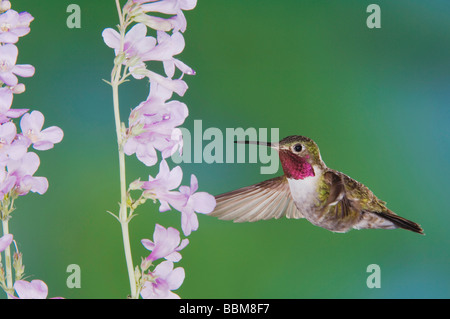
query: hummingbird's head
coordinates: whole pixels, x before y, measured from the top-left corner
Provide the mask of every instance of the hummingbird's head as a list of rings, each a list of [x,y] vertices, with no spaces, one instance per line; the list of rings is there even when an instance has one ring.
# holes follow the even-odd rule
[[[321,158],[318,146],[313,140],[307,137],[295,135],[297,136],[289,136],[281,140],[278,144],[278,149],[281,163],[285,174],[288,178],[299,179],[303,179],[310,176],[315,176],[314,166],[322,167],[324,165]]]
[[[236,143],[245,144],[256,144],[270,147],[275,149],[278,151],[283,170],[287,178],[299,179],[303,179],[310,176],[315,176],[314,166],[322,168],[325,166],[321,158],[318,146],[314,141],[307,137],[301,136],[288,136],[280,141],[279,143],[274,143],[254,141],[236,141]]]

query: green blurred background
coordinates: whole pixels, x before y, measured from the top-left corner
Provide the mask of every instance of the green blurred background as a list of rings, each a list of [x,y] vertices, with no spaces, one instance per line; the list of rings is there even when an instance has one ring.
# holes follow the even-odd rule
[[[317,142],[326,165],[343,172],[367,185],[397,213],[422,225],[427,236],[401,230],[367,230],[338,234],[316,227],[304,220],[276,220],[237,224],[199,215],[200,228],[190,236],[179,265],[185,268],[187,278],[177,293],[184,298],[450,298],[449,212],[447,208],[450,146],[450,5],[447,0],[422,1],[418,0],[376,1],[381,8],[382,29],[368,29],[366,7],[375,1],[269,0],[200,0],[195,10],[187,12],[186,50],[178,57],[197,71],[197,76],[185,78],[190,88],[182,99],[191,111],[184,127],[192,128],[194,120],[202,119],[204,128],[280,128],[280,137],[297,134],[309,136]],[[64,140],[52,150],[39,153],[41,164],[37,175],[48,177],[50,188],[44,196],[32,194],[18,200],[10,227],[23,253],[27,279],[42,279],[49,285],[49,297],[84,298],[125,298],[129,291],[119,224],[106,211],[117,211],[119,198],[118,164],[111,89],[101,79],[109,79],[114,53],[102,42],[102,29],[116,26],[118,19],[113,0],[81,1],[11,0],[14,10],[30,12],[35,18],[30,34],[19,41],[19,63],[30,63],[36,67],[35,77],[23,80],[28,90],[15,98],[13,106],[40,110],[46,117],[46,126],[59,125],[65,132]],[[258,182],[270,177],[259,173],[260,164],[183,164],[184,184],[188,183],[191,172],[198,176],[201,191],[217,194]],[[138,215],[130,224],[132,248],[135,264],[148,253],[139,242],[143,238],[152,238],[155,223],[180,228],[180,214],[176,212],[159,213],[156,205],[148,203],[137,211]],[[148,83],[134,81],[121,86],[122,117],[126,121],[129,110],[147,97]],[[128,181],[155,173],[155,168],[147,168],[132,156],[127,161]],[[72,2],[81,6],[81,29],[68,29],[66,8]],[[366,286],[367,268],[371,263],[381,266],[381,289],[370,289]],[[69,289],[66,285],[68,264],[78,264],[81,268],[81,289]]]

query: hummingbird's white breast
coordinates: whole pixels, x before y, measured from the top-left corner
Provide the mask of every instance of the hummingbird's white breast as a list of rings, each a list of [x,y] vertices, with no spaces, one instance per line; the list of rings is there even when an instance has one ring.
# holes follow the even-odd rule
[[[317,199],[317,192],[319,184],[322,174],[322,170],[317,166],[313,166],[315,176],[310,176],[303,179],[294,179],[288,178],[288,181],[292,197],[298,209],[305,217],[307,219],[314,223],[314,214],[316,209]]]

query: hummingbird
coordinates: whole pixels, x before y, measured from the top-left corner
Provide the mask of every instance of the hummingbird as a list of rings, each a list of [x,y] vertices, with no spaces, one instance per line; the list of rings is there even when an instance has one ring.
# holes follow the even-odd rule
[[[327,167],[321,157],[319,149],[316,143],[308,137],[295,135],[286,137],[278,143],[247,141],[237,141],[237,143],[262,145],[277,149],[284,175],[216,196],[216,208],[209,215],[225,220],[232,220],[236,222],[250,222],[284,217],[298,219],[304,218],[315,225],[337,233],[345,233],[352,229],[388,229],[403,228],[420,234],[424,234],[420,225],[397,215],[386,207],[386,202],[379,199],[363,184],[338,171]]]

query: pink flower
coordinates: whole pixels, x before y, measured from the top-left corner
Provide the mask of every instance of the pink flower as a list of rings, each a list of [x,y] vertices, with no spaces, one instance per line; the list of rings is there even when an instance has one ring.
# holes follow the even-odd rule
[[[143,195],[147,198],[155,198],[159,200],[161,204],[159,210],[161,213],[170,209],[169,203],[170,204],[174,201],[178,201],[180,196],[178,192],[171,191],[179,186],[181,182],[182,178],[182,171],[180,166],[175,167],[174,169],[170,170],[166,161],[162,160],[160,164],[160,169],[158,175],[154,178],[151,176],[149,176],[149,180],[145,182],[140,182],[140,187],[144,190]]]
[[[155,47],[156,43],[156,39],[150,36],[146,36],[147,32],[147,28],[143,23],[139,23],[134,26],[126,33],[124,41],[124,46],[123,50],[128,60],[134,57],[138,57],[142,61],[142,57]],[[120,34],[116,31],[110,28],[108,28],[103,31],[102,35],[105,43],[111,48],[115,49],[115,54],[118,55],[120,48]]]
[[[7,122],[0,125],[0,165],[5,166],[8,162],[9,159],[18,160],[23,157],[27,150],[27,145],[21,141],[16,138],[17,133],[15,124],[11,122]]]
[[[143,61],[162,61],[163,63],[166,75],[170,78],[172,78],[174,74],[175,70],[175,66],[181,70],[183,74],[194,75],[195,71],[179,60],[174,58],[174,56],[180,54],[183,50],[185,46],[184,36],[179,32],[169,35],[166,33],[158,30],[157,35],[158,45],[144,55],[143,56]]]
[[[44,122],[44,117],[42,113],[38,111],[33,111],[22,116],[20,123],[21,128],[23,136],[29,139],[35,149],[40,150],[47,150],[53,148],[55,143],[61,142],[63,135],[63,131],[59,127],[53,126],[42,130]]]
[[[150,82],[151,82],[151,85],[156,84],[157,84],[166,88],[176,93],[180,96],[183,96],[188,88],[186,82],[181,79],[174,79],[174,80],[169,77],[164,77],[157,73],[153,72],[149,70],[144,71],[144,75],[148,77]]]
[[[172,26],[175,32],[179,31],[184,32],[186,29],[186,20],[182,10],[192,10],[197,5],[197,0],[170,0],[154,1],[136,0],[132,0],[136,3],[142,3],[142,9],[146,12],[160,12],[160,13],[176,15],[168,19]]]
[[[148,239],[142,239],[141,242],[144,246],[148,250],[152,251],[150,255],[145,259],[148,261],[154,261],[161,258],[174,262],[178,262],[181,258],[179,251],[186,247],[189,242],[189,239],[183,239],[180,245],[180,236],[179,231],[174,228],[170,227],[166,229],[162,226],[156,223],[155,230],[153,236],[154,241],[153,242]]]
[[[131,129],[131,134],[137,127],[139,135],[131,136],[127,141],[123,149],[128,156],[136,152],[139,159],[150,166],[156,164],[156,153],[151,149],[156,149],[161,152],[162,158],[167,158],[174,154],[177,149],[181,146],[179,136],[181,132],[176,127],[182,124],[188,115],[188,110],[185,104],[177,101],[171,101],[168,103],[161,104],[146,101],[142,103],[131,113],[130,118],[136,118],[135,123],[130,123]],[[143,144],[144,150],[149,150],[145,153],[150,154],[149,159],[145,159],[142,155],[140,156],[138,148],[139,144]]]
[[[13,94],[12,90],[7,87],[1,87],[0,90],[0,114],[3,114],[7,112],[10,108],[12,104],[13,98]]]
[[[2,252],[12,243],[13,239],[13,235],[11,234],[7,234],[1,237],[0,238],[0,252]]]
[[[26,109],[11,109],[12,102],[13,100],[13,96],[14,90],[8,87],[1,87],[0,90],[0,124],[2,124],[6,122],[11,118],[17,118],[21,116],[29,110]]]
[[[16,181],[16,177],[8,175],[7,170],[6,172],[5,167],[1,167],[0,170],[0,200],[3,200],[8,193],[12,190],[15,185]]]
[[[190,187],[186,186],[181,186],[179,189],[180,193],[184,196],[184,201],[173,201],[172,204],[173,207],[178,210],[182,213],[182,229],[185,235],[189,236],[192,231],[196,231],[198,228],[198,220],[196,212],[200,213],[207,214],[213,211],[215,207],[216,203],[215,197],[205,192],[196,192],[198,188],[198,181],[195,175],[191,174],[191,183]]]
[[[7,86],[14,86],[18,84],[18,80],[16,76],[17,75],[24,77],[30,77],[34,75],[35,70],[33,66],[28,64],[26,65],[16,65],[18,50],[16,46],[12,44],[6,44],[0,47],[0,81],[4,82]]]
[[[18,296],[12,298],[19,299],[46,299],[48,294],[48,287],[43,281],[39,280],[33,280],[30,282],[23,280],[19,280],[14,283],[14,288]],[[52,299],[64,299],[59,297],[49,298]]]
[[[150,12],[158,12],[168,14],[177,14],[181,10],[190,10],[194,9],[197,3],[197,0],[163,0],[159,1],[153,0],[133,0],[133,2],[143,4],[142,7],[145,11]]]
[[[168,90],[158,86],[152,83],[152,90],[158,91],[161,96],[155,93],[151,93],[147,101],[143,102],[130,113],[129,124],[128,137],[124,145],[124,151],[126,155],[136,154],[139,160],[148,166],[154,165],[157,161],[157,155],[156,150],[160,151],[163,158],[171,157],[177,150],[182,150],[182,135],[180,130],[175,128],[183,123],[188,115],[188,111],[187,106],[183,103],[176,101],[165,102],[166,97],[170,95]]]
[[[127,139],[124,145],[124,154],[129,155],[136,154],[137,158],[143,163],[148,166],[153,166],[157,161],[157,154],[155,148],[149,143],[149,139],[144,135],[140,134],[142,135],[135,136]]]
[[[145,65],[143,61],[143,56],[149,51],[155,47],[156,43],[156,39],[150,36],[146,36],[147,32],[147,28],[143,23],[139,23],[134,26],[125,34],[123,51],[125,55],[125,59],[123,64],[128,66],[133,77],[140,80],[146,76],[140,70],[145,69]],[[110,28],[106,28],[102,34],[104,41],[109,47],[114,49],[116,56],[120,53],[120,45],[121,41],[120,34],[116,31]]]
[[[5,43],[16,43],[19,38],[29,33],[30,31],[29,25],[34,19],[29,13],[25,12],[19,13],[13,10],[9,10],[0,15],[0,42]]]
[[[36,192],[42,195],[47,191],[48,187],[48,180],[44,177],[34,177],[33,175],[37,170],[40,164],[40,161],[38,155],[32,152],[28,152],[19,160],[9,161],[7,165],[8,175],[16,177],[15,188],[15,192],[19,195],[25,195],[29,192]]]
[[[185,275],[184,269],[180,267],[174,269],[173,262],[169,261],[163,261],[157,266],[152,274],[155,280],[145,282],[144,287],[141,291],[141,295],[143,299],[179,299],[180,297],[171,291],[178,289],[184,281]]]

